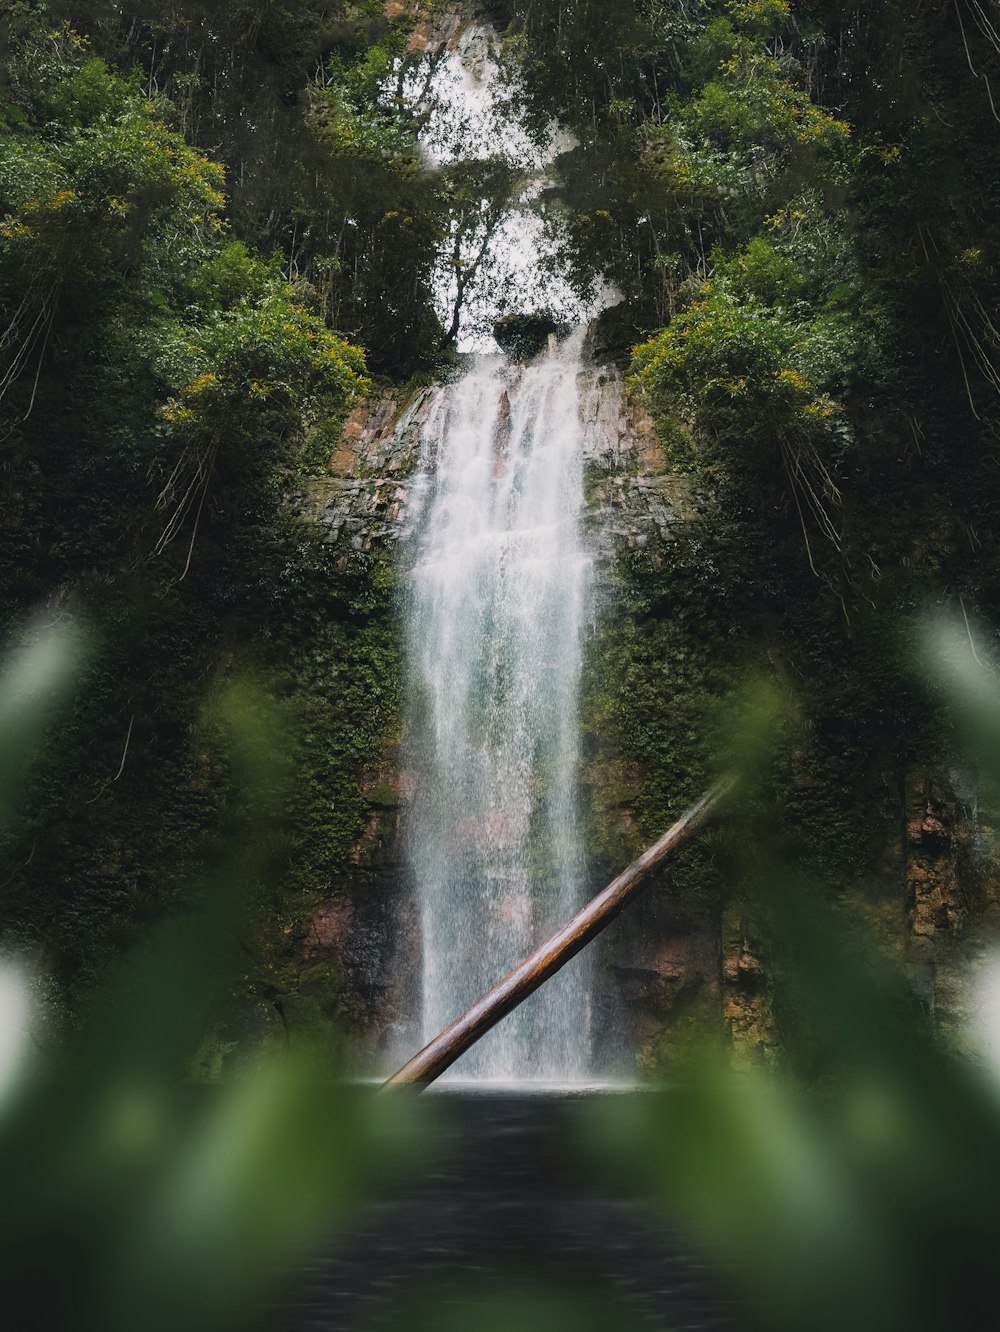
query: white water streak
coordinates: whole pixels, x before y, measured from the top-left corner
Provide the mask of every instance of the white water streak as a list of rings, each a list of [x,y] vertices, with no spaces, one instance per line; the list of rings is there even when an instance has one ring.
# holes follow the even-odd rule
[[[514,367],[501,356],[481,357],[463,380],[441,389],[424,432],[426,498],[409,589],[410,762],[420,776],[411,829],[411,863],[421,907],[423,950],[423,1035],[428,1040],[501,977],[581,904],[586,884],[576,805],[578,750],[577,700],[583,627],[589,612],[591,568],[578,533],[583,493],[579,389],[582,331],[528,367]],[[588,962],[580,957],[461,1060],[459,1074],[484,1078],[571,1080],[585,1076],[589,1064]]]

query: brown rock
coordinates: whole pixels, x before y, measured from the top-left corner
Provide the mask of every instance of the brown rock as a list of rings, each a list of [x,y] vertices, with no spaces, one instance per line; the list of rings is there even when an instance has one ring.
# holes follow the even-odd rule
[[[303,946],[304,960],[311,961],[320,957],[329,957],[341,964],[345,954],[354,910],[350,902],[341,900],[320,906],[313,915]]]

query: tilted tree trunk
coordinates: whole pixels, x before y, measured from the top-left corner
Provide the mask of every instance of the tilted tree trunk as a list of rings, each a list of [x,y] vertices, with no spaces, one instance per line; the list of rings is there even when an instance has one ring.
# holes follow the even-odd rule
[[[716,783],[655,843],[587,905],[504,978],[415,1055],[384,1084],[384,1088],[402,1085],[425,1086],[436,1079],[481,1037],[532,994],[602,931],[627,905],[655,869],[714,814],[735,785],[732,778],[724,778]]]

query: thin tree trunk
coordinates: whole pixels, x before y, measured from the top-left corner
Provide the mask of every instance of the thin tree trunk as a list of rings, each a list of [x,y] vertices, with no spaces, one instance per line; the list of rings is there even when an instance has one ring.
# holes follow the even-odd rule
[[[719,780],[652,846],[567,923],[412,1058],[384,1084],[384,1088],[400,1085],[425,1086],[436,1079],[481,1037],[532,994],[602,931],[627,905],[655,869],[714,814],[735,785],[731,777]]]

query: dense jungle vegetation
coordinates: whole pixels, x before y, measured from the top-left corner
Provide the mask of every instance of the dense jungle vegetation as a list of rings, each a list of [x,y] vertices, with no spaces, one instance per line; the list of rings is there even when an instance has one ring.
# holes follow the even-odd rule
[[[271,933],[247,947],[243,992],[271,1004],[284,994],[280,939],[302,928],[306,902],[361,871],[350,858],[366,810],[357,777],[395,727],[398,655],[388,563],[379,555],[339,556],[300,535],[281,502],[296,480],[322,469],[345,411],[370,382],[431,375],[449,363],[461,308],[442,318],[433,282],[442,249],[479,235],[513,183],[494,163],[464,162],[430,170],[417,151],[422,108],[401,96],[409,33],[429,7],[341,1],[144,4],[10,2],[0,19],[0,243],[3,621],[23,636],[31,612],[87,626],[87,664],[5,836],[0,924],[55,975],[70,1011],[110,955],[189,893],[207,841],[225,828],[234,798],[218,704],[230,682],[253,676],[279,699],[294,741],[297,792],[282,815],[280,865],[260,880]],[[911,615],[941,601],[998,623],[1000,575],[992,534],[1000,493],[1000,12],[986,0],[496,0],[484,8],[501,31],[514,97],[540,130],[555,117],[575,134],[542,203],[561,240],[557,258],[582,292],[608,279],[623,298],[602,320],[602,336],[654,413],[673,468],[693,473],[717,494],[720,520],[664,569],[637,551],[624,568],[630,656],[601,714],[648,773],[637,810],[648,835],[700,784],[712,743],[700,735],[706,698],[759,662],[799,693],[805,739],[783,779],[811,861],[833,885],[865,870],[874,824],[891,817],[907,768],[946,752],[940,707],[914,678]]]

